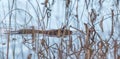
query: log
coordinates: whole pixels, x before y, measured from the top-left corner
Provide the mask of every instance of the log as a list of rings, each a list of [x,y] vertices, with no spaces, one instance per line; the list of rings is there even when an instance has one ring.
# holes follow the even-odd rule
[[[41,30],[29,29],[22,29],[15,31],[11,31],[11,34],[33,34],[33,31],[35,33],[48,35],[49,36],[62,36],[71,35],[72,33],[72,31],[67,29],[58,29],[46,30]]]

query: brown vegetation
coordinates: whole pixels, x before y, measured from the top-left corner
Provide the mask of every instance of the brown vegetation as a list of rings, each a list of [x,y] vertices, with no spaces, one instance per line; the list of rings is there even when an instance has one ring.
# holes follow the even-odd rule
[[[23,46],[27,48],[29,51],[30,52],[32,51],[33,53],[29,53],[26,58],[29,59],[55,59],[110,59],[108,58],[115,59],[120,59],[120,32],[119,27],[120,29],[119,11],[120,7],[119,2],[119,0],[112,0],[111,6],[107,7],[108,8],[104,7],[108,1],[104,0],[59,0],[44,0],[41,5],[41,0],[38,0],[26,0],[25,9],[20,7],[18,4],[17,6],[18,0],[11,0],[13,1],[8,0],[8,11],[7,11],[4,9],[3,8],[4,13],[0,15],[2,15],[4,16],[0,23],[1,24],[2,24],[4,28],[5,26],[9,28],[8,33],[7,32],[4,39],[3,36],[0,36],[2,43],[1,45],[7,45],[6,51],[4,52],[5,48],[4,50],[2,46],[2,48],[0,51],[2,55],[0,57],[4,57],[0,59],[5,59],[4,56],[7,59],[12,55],[13,59],[14,59],[19,56],[22,58],[20,59],[24,59],[24,48],[22,48]],[[58,8],[53,8],[56,2],[57,1],[59,2],[62,1],[63,5],[61,3],[61,5],[63,9],[59,9],[59,10],[63,12],[59,15],[60,14],[54,14],[55,12],[53,11]],[[45,30],[53,27],[48,25],[52,23],[54,27],[52,20],[55,19],[54,17],[56,17],[57,23],[59,23],[58,25],[58,29]],[[72,28],[79,32],[81,32],[81,34],[74,35],[70,35],[74,33],[69,29]],[[34,26],[34,23],[37,29],[37,31],[35,28],[29,29],[25,29],[30,26]],[[21,53],[17,54],[15,49],[19,48],[18,47],[20,48],[20,52]],[[18,40],[22,40],[21,45],[20,47],[16,43],[20,41]],[[7,25],[5,19],[9,19],[9,21]],[[12,46],[12,54],[10,54],[11,50],[11,44]],[[64,18],[60,18],[62,17],[60,16],[64,14]],[[10,29],[12,27],[13,25],[14,31]],[[61,19],[65,19],[64,20],[61,24]],[[61,29],[61,27],[64,27],[65,25],[65,29]],[[33,9],[33,13],[29,12]],[[28,34],[33,34],[30,36],[26,34]],[[82,38],[82,33],[84,36],[84,38]],[[34,6],[33,1],[36,3]],[[57,13],[59,13],[59,11],[57,9]],[[56,36],[54,37],[50,37],[48,36]],[[4,7],[1,3],[0,5]],[[57,18],[56,15],[60,17]],[[3,1],[5,0],[1,0],[0,2]],[[43,30],[38,30],[38,29],[42,29]],[[21,34],[25,34],[26,35],[21,35]],[[39,35],[39,34],[43,34],[44,35]],[[3,40],[6,40],[4,43]],[[58,40],[56,43],[55,40]],[[109,21],[109,22],[107,21],[108,19]],[[108,27],[107,28],[107,29],[104,28]],[[5,16],[4,14],[5,12]],[[23,24],[22,22],[23,20]],[[116,27],[117,25],[117,29]]]

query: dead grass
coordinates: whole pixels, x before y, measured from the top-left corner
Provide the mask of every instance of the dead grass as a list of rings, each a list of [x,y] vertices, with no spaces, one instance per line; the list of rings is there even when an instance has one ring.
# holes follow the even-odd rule
[[[82,14],[79,14],[79,8],[81,8],[81,6],[79,4],[81,1],[76,0],[77,4],[76,2],[75,4],[73,0],[65,0],[64,2],[64,6],[62,7],[66,10],[62,13],[65,13],[64,20],[65,18],[64,25],[60,28],[47,30],[49,23],[50,22],[52,17],[52,13],[53,9],[52,8],[56,2],[54,2],[58,0],[52,0],[50,3],[50,0],[45,0],[45,1],[41,3],[37,0],[35,0],[36,4],[35,6],[30,0],[26,2],[27,7],[26,5],[26,10],[18,8],[17,4],[16,6],[17,0],[12,0],[12,2],[11,2],[8,0],[8,10],[9,12],[5,15],[0,23],[0,25],[5,26],[7,27],[4,22],[4,21],[8,16],[9,22],[9,24],[7,24],[9,29],[9,31],[4,35],[7,35],[6,42],[6,44],[2,44],[3,46],[6,45],[7,47],[6,52],[0,52],[0,54],[4,54],[3,59],[10,59],[10,56],[12,55],[13,59],[17,59],[16,56],[20,56],[15,53],[16,45],[14,47],[13,54],[11,54],[10,53],[10,44],[12,44],[11,41],[12,38],[10,37],[14,36],[15,37],[13,38],[17,40],[13,40],[12,39],[12,43],[14,41],[14,43],[18,41],[19,39],[17,36],[18,33],[21,38],[23,46],[27,47],[29,51],[35,52],[33,53],[28,53],[27,57],[26,58],[29,59],[110,59],[108,58],[115,59],[120,59],[120,55],[119,53],[120,48],[119,43],[120,45],[119,34],[116,38],[117,33],[119,33],[119,31],[116,32],[114,31],[118,29],[114,27],[117,26],[115,23],[120,23],[115,20],[119,21],[119,12],[116,12],[116,9],[119,10],[119,2],[118,0],[114,1],[114,7],[116,8],[114,11],[114,9],[109,12],[109,15],[104,15],[99,12],[98,11],[97,9],[90,7],[95,4],[93,3],[98,3],[98,7],[100,8],[99,11],[102,11],[105,0],[98,0],[98,2],[93,0],[84,0],[84,6],[82,12]],[[106,38],[107,35],[103,36],[106,30],[104,29],[105,25],[109,25],[110,24],[105,24],[106,20],[110,20],[111,22],[111,28],[107,28],[111,30],[110,31],[109,33],[106,33],[110,36]],[[23,12],[23,13],[25,16],[25,18],[23,17],[25,24],[21,25],[20,26],[17,22],[17,17],[20,16],[24,16],[22,15],[18,15]],[[83,37],[79,34],[78,34],[74,36],[72,35],[73,31],[69,29],[71,28],[74,29],[84,35],[85,38],[81,38]],[[32,8],[35,14],[34,16],[31,14],[29,10],[27,10],[28,6]],[[34,26],[35,23],[37,23],[37,29],[34,27],[33,27],[31,29],[26,28],[29,27],[31,23],[32,25],[33,26]],[[74,18],[75,23],[73,23],[78,25],[74,27],[74,25],[69,25],[72,21]],[[25,58],[24,56],[24,52],[22,50],[25,48],[21,48],[22,53],[21,51],[20,53],[22,54],[21,58]],[[13,23],[15,23],[14,26],[15,31],[10,29],[11,28]],[[82,22],[82,19],[86,19],[87,18],[87,20],[86,22]],[[59,41],[57,42],[52,42],[51,44],[51,41],[58,40],[59,38]],[[87,14],[87,16],[86,18],[82,17],[86,14]],[[15,22],[13,22],[12,23],[13,19],[15,19]],[[54,36],[54,38],[52,38],[49,36]],[[26,36],[30,34],[32,35],[30,36]],[[5,49],[1,49],[0,51],[2,51]],[[6,11],[3,8],[4,12]],[[22,29],[18,28],[21,27]],[[34,20],[34,22],[31,21]],[[82,28],[82,29],[80,28],[81,26]],[[2,40],[2,35],[1,38]]]

